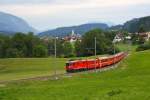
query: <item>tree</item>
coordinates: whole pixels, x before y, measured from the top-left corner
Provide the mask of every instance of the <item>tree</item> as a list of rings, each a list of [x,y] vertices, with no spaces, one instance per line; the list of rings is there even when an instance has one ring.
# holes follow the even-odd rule
[[[33,33],[29,33],[26,35],[25,42],[25,43],[27,50],[25,53],[25,56],[28,57],[32,57],[33,53],[33,49],[35,44],[34,36]]]
[[[36,53],[37,48],[39,45],[43,47],[40,48],[47,47],[46,46],[43,41],[42,39],[38,38],[38,37],[33,35],[33,33],[29,32],[31,33],[26,34],[20,33],[16,33],[15,35],[11,36],[12,37],[0,35],[0,58],[9,57],[14,57],[12,58],[21,57],[31,57],[35,56],[35,53],[37,57],[38,54],[37,55],[38,50]],[[44,52],[44,49],[43,51],[40,49],[41,51],[39,55],[39,56],[42,55],[48,55],[46,54],[41,54],[41,52]],[[35,51],[34,53],[33,55],[33,51]],[[35,49],[36,47],[36,51]],[[47,51],[47,48],[46,49]]]
[[[6,51],[6,57],[11,58],[21,57],[22,54],[18,49],[14,48],[8,48]],[[22,57],[23,57],[23,56],[22,55]]]
[[[64,42],[63,47],[64,55],[65,57],[69,57],[73,56],[73,47],[71,43],[69,42]]]
[[[76,56],[82,56],[82,50],[81,45],[81,41],[78,40],[76,41],[74,47],[75,45],[75,52]]]
[[[139,36],[138,43],[139,44],[143,44],[147,41],[141,36]]]
[[[132,35],[131,33],[131,38],[132,44],[135,44],[133,45],[138,44],[138,40],[139,36],[138,35],[133,33]]]
[[[47,44],[48,54],[50,56],[54,56],[54,48],[55,50],[54,45],[54,39],[53,38],[49,38],[48,42],[45,44]]]
[[[3,49],[4,41],[4,37],[0,35],[0,58],[2,58],[4,54],[3,53]]]
[[[6,56],[7,54],[7,52],[6,52],[9,47],[10,49],[11,45],[11,41],[10,37],[6,36],[0,35],[0,58],[4,58],[8,56]]]
[[[97,49],[97,54],[101,54],[108,53],[108,48],[112,46],[112,40],[111,42],[110,38],[106,37],[103,31],[99,29],[95,29],[90,31],[86,33],[85,32],[85,36],[84,34],[82,40],[81,45],[81,49],[82,55],[87,55],[85,56],[90,55],[94,55],[95,51],[94,49],[95,47],[95,36],[96,38],[97,43],[96,41]]]
[[[28,57],[32,57],[33,55],[33,48],[37,45],[42,44],[40,45],[44,45],[42,41],[40,40],[41,39],[36,36],[33,36],[35,35],[31,32],[30,32],[26,35],[25,39],[25,43],[27,50],[25,53],[25,56]]]
[[[33,56],[36,57],[46,57],[47,56],[47,52],[48,52],[46,47],[42,45],[36,45],[33,50]]]
[[[113,41],[115,36],[116,36],[116,33],[120,32],[118,31],[106,31],[108,32],[104,32],[104,33],[106,37],[107,38],[112,41]]]
[[[12,39],[12,44],[11,42],[12,46],[11,48],[14,48],[18,50],[19,51],[18,56],[19,57],[24,57],[27,51],[27,48],[25,42],[26,35],[22,33],[17,33],[12,37],[11,41]]]
[[[57,56],[60,57],[64,56],[63,55],[63,43],[64,41],[60,39],[57,39],[56,42],[56,51],[57,49],[56,53],[57,51]],[[54,39],[54,41],[55,41],[55,40]]]
[[[137,47],[136,51],[140,51],[149,50],[150,48],[150,40],[144,43],[145,44],[141,44]]]
[[[146,32],[146,28],[145,30],[144,25],[141,25],[139,28],[138,33],[142,33]]]

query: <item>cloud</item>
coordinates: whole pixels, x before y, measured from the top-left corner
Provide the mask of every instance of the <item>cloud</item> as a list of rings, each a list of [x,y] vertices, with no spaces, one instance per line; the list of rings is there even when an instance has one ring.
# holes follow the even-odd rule
[[[122,23],[128,19],[132,18],[146,15],[150,13],[149,9],[150,9],[149,4],[150,6],[150,0],[101,0],[0,0],[0,10],[6,12],[16,15],[25,19],[33,25],[39,29],[49,28],[49,27],[53,28],[58,26],[85,23],[83,22],[98,21],[111,21],[117,23]]]
[[[71,5],[76,4],[74,5],[79,4],[80,6],[80,4],[84,5],[82,4],[89,6],[87,5],[98,6],[110,6],[123,5],[138,4],[144,3],[145,4],[150,3],[150,1],[148,0],[135,0],[137,1],[131,0],[0,0],[0,5],[5,5],[9,4],[7,5],[18,4],[22,4],[20,5],[25,4],[59,4],[57,5],[64,4],[73,4]]]
[[[63,3],[67,4],[71,4],[72,2],[72,4],[79,3],[83,2],[84,1],[84,2],[89,0],[2,0],[0,2],[1,5],[14,4],[48,4],[46,3],[53,4],[65,4]]]
[[[2,5],[6,4],[4,5],[11,4],[25,4],[38,3],[42,3],[53,2],[53,0],[1,0],[0,3]]]
[[[121,8],[125,6],[135,6],[141,4],[150,4],[150,1],[148,0],[136,0],[136,2],[132,0],[115,0],[115,2],[111,0],[13,0],[13,4],[12,1],[8,0],[2,1],[0,1],[1,6],[0,7],[2,10],[15,13],[18,14],[27,15],[25,14],[32,15],[39,15],[54,14],[58,13],[65,12],[73,10],[90,9],[104,9],[104,10],[111,7],[118,8],[118,7]],[[7,5],[3,5],[3,3],[8,3]],[[37,3],[35,4],[30,4],[32,3]],[[22,4],[17,4],[20,3]],[[71,4],[68,4],[69,3]]]

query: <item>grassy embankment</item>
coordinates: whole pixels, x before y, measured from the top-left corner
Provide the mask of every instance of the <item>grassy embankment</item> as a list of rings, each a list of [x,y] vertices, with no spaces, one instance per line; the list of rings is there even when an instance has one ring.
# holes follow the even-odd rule
[[[8,59],[0,59],[0,81],[15,80],[25,78],[29,78],[41,76],[45,76],[54,74],[54,71],[57,70],[57,74],[64,73],[65,73],[65,62],[69,60],[70,59],[60,58],[56,58],[58,59],[52,58],[10,58]],[[118,47],[123,51],[128,49],[127,47],[134,49],[136,47],[132,47],[124,44],[117,44]],[[94,57],[87,57],[90,58],[96,58]],[[85,58],[83,57],[83,59],[87,59]],[[104,55],[99,55],[102,56]]]
[[[78,58],[55,58],[57,59],[53,58],[11,58],[7,59],[0,59],[0,81],[15,80],[26,78],[30,78],[34,77],[43,76],[53,75],[56,69],[57,73],[58,74],[65,73],[65,65],[66,61],[68,61],[70,59],[80,59]],[[87,59],[84,57],[82,57],[82,59]],[[89,58],[95,58],[93,57],[86,57]]]
[[[150,51],[146,51],[144,52],[132,53],[127,59],[123,61],[117,69],[106,71],[107,72],[88,74],[76,75],[72,77],[68,78],[69,77],[64,77],[56,81],[57,80],[39,81],[32,81],[20,82],[5,84],[0,85],[0,100],[149,100],[150,96],[149,91],[150,93],[150,86],[149,88],[150,80],[150,60],[149,62],[150,55]]]
[[[24,78],[35,77],[40,76],[51,75],[53,74],[55,69],[57,69],[57,73],[64,73],[64,69],[65,63],[67,60],[68,59],[58,58],[57,59],[51,58],[11,58],[9,59],[0,59],[0,81],[8,80],[12,80]]]

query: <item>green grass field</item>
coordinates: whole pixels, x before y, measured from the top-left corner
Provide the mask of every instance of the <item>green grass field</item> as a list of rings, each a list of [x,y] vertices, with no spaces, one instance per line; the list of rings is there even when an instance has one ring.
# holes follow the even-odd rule
[[[75,75],[72,77],[62,77],[58,80],[54,80],[40,81],[39,80],[35,81],[15,82],[13,83],[1,84],[0,87],[0,100],[149,100],[150,98],[150,93],[149,95],[150,89],[149,85],[150,83],[150,60],[149,62],[150,55],[150,51],[146,51],[144,52],[133,53],[130,55],[120,64],[118,68],[104,72],[98,73],[83,74],[79,75]],[[39,60],[39,64],[44,65],[44,67],[49,66],[45,63],[40,63],[40,61]],[[27,70],[27,73],[30,73],[30,70]],[[42,73],[47,72],[45,69]],[[15,63],[11,62],[13,63],[11,64],[15,66]],[[40,68],[39,66],[39,72],[41,73]],[[30,62],[28,63],[34,63],[32,62],[28,61]],[[22,63],[19,64],[22,65]],[[23,73],[25,73],[24,70]]]
[[[136,50],[137,46],[138,45],[132,45],[120,43],[115,45],[122,51],[129,51],[134,52]]]
[[[55,70],[57,70],[57,74],[65,73],[65,63],[70,59],[80,59],[75,57],[73,58],[67,58],[69,59],[63,58],[56,58],[58,59],[52,58],[14,58],[4,59],[0,59],[0,81],[15,80],[26,78],[30,78],[34,77],[43,76],[53,75],[55,72]],[[122,51],[127,50],[127,45],[125,44],[119,44],[117,45]],[[91,57],[80,57],[83,59],[92,58],[96,58],[93,56]],[[135,48],[130,46],[128,46],[133,50]],[[100,57],[105,56],[107,55],[100,55]],[[97,57],[99,57],[98,55]]]
[[[73,58],[55,58],[57,59],[53,58],[16,58],[4,59],[0,59],[0,81],[15,80],[26,78],[30,78],[34,77],[43,76],[53,75],[55,72],[56,69],[57,73],[58,74],[65,73],[65,63],[70,59],[80,59],[75,57]],[[96,58],[93,56],[89,57],[86,58]],[[85,57],[81,57],[81,59],[86,59]],[[105,55],[100,55],[103,56]]]
[[[54,70],[56,69],[58,74],[63,73],[64,73],[65,69],[64,71],[65,62],[68,60],[64,58],[56,58],[58,59],[52,58],[15,58],[13,59],[0,59],[0,81],[10,80],[14,80],[18,79],[34,77],[41,76],[50,75],[54,74]]]

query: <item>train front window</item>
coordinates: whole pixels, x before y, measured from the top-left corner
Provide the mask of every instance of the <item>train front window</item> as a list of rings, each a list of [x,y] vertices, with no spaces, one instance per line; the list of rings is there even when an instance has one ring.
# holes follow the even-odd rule
[[[72,63],[66,63],[67,68],[68,66],[72,66],[74,64]]]
[[[66,63],[67,68],[70,64],[68,63]]]

